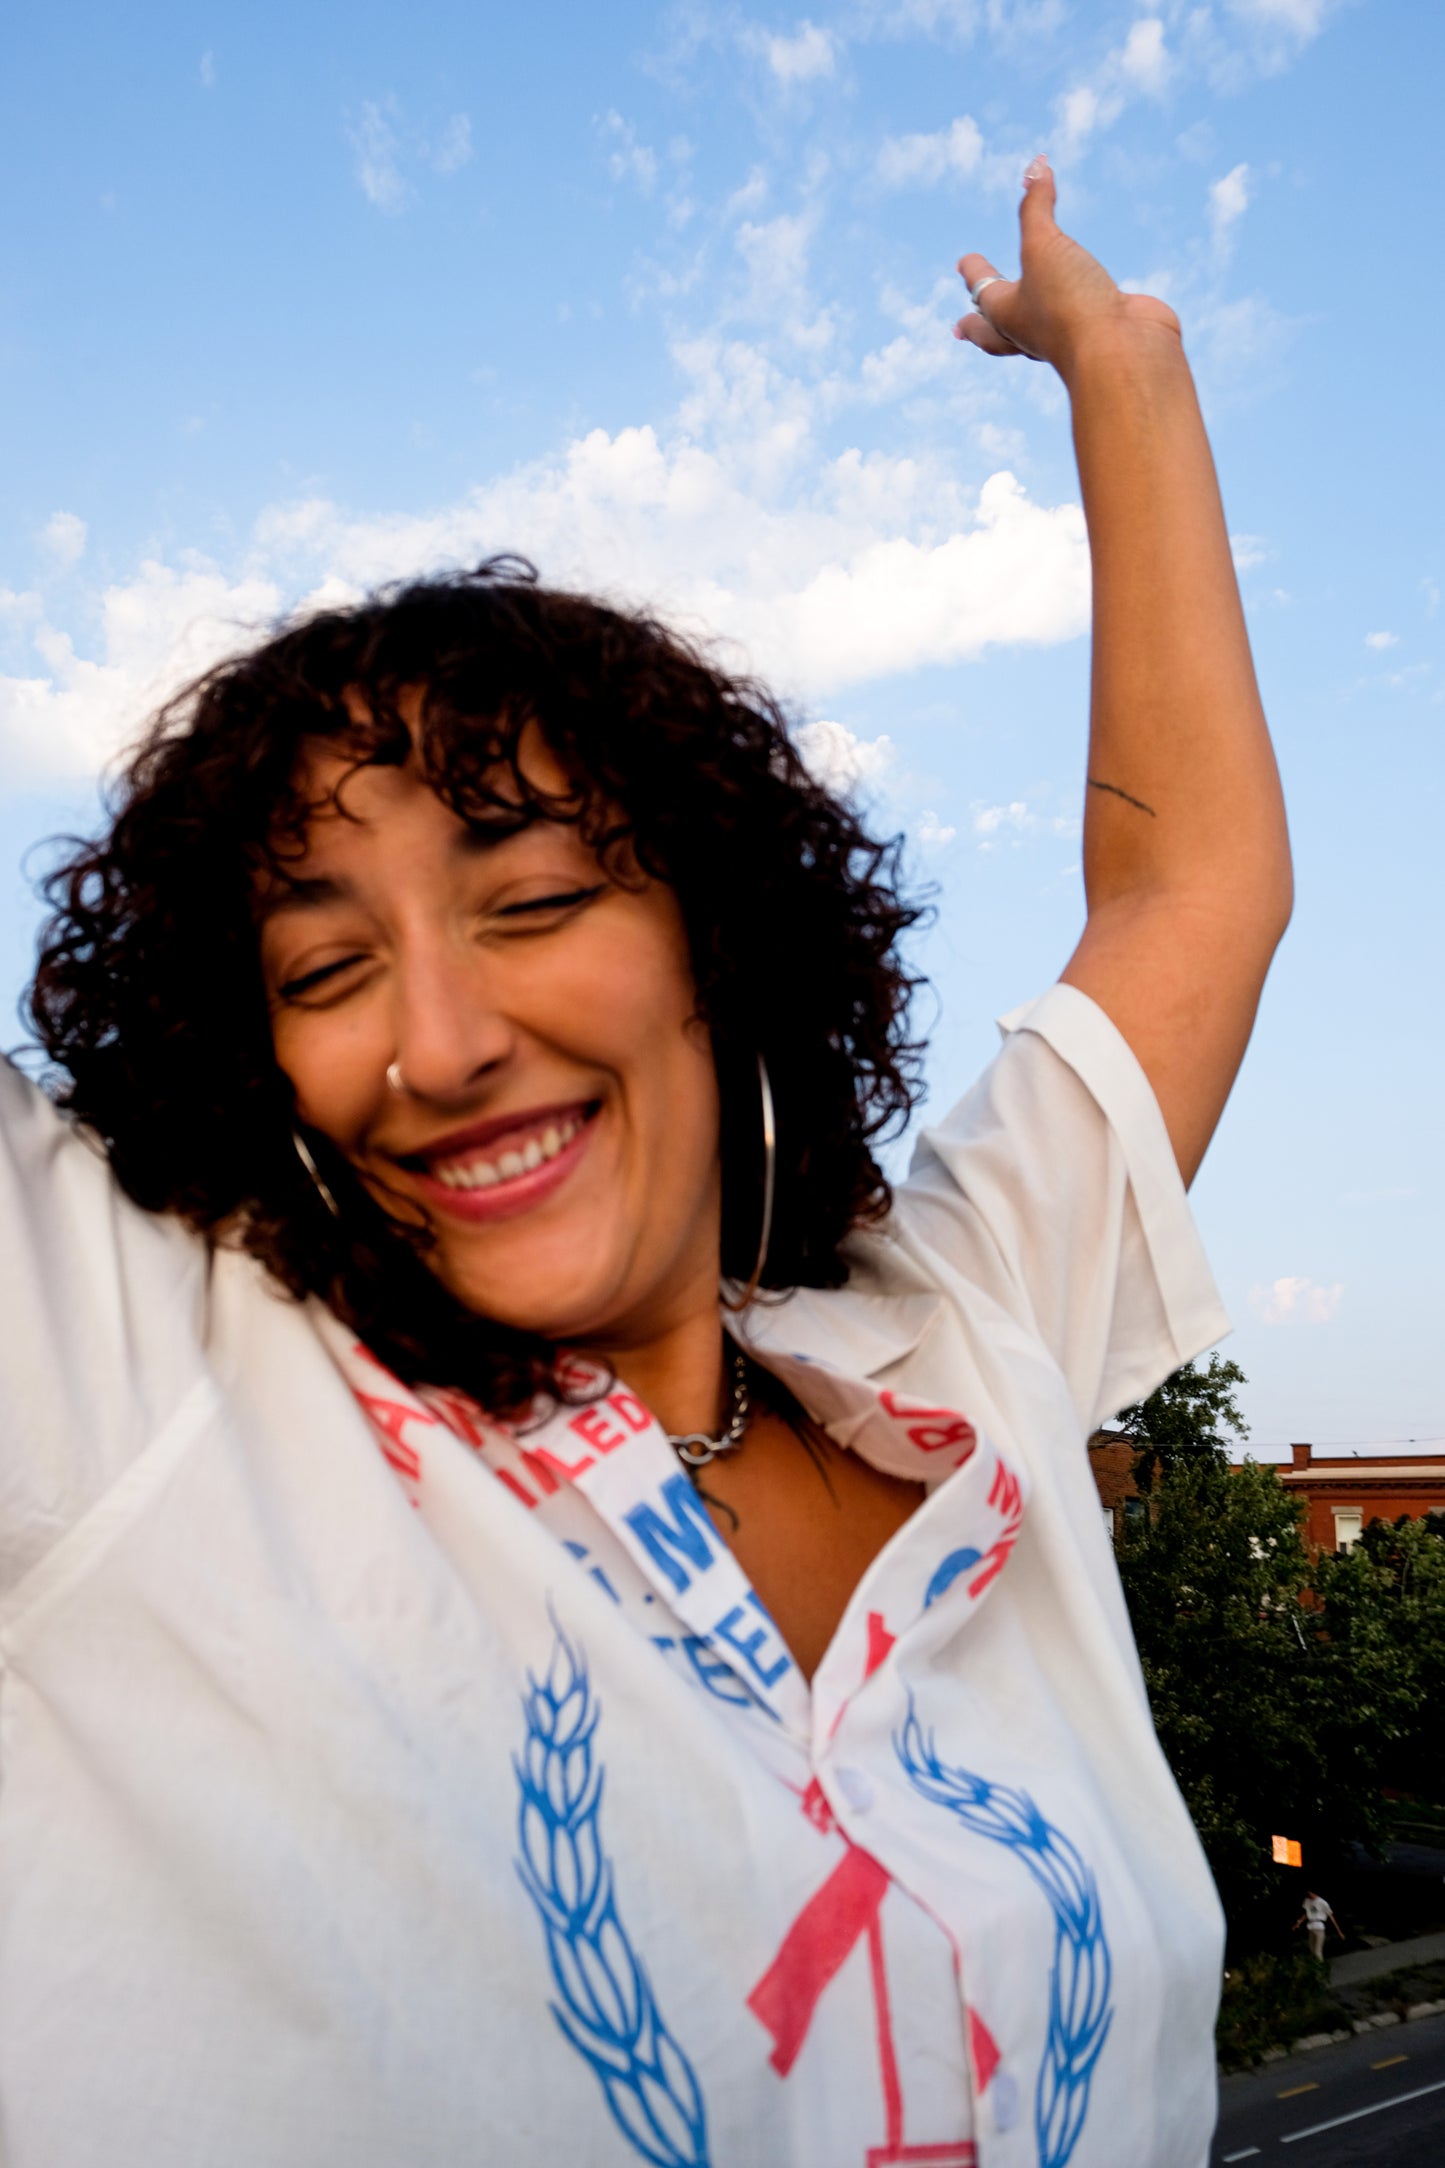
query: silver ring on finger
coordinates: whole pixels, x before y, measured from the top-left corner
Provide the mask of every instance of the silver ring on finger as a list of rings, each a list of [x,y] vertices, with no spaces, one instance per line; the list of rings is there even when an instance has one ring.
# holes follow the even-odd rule
[[[979,307],[980,297],[987,287],[995,283],[1008,283],[1001,274],[987,274],[969,289],[970,299],[975,307]]]

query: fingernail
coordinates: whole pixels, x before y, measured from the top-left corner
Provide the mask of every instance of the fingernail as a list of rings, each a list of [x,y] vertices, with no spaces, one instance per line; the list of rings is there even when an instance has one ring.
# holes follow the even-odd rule
[[[1038,154],[1026,168],[1023,178],[1025,186],[1043,177],[1049,172],[1049,163],[1045,154]]]

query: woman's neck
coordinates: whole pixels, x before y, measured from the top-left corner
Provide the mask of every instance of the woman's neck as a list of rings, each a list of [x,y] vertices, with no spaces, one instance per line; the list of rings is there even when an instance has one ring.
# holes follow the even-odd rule
[[[673,1434],[717,1429],[727,1398],[723,1339],[714,1287],[706,1306],[699,1300],[683,1305],[648,1332],[603,1334],[589,1340],[584,1351],[607,1361],[621,1381],[641,1398],[665,1429]]]

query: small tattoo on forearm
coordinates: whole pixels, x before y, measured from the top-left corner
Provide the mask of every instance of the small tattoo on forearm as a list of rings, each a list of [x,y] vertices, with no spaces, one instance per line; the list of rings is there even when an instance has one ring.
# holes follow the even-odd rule
[[[1111,783],[1088,776],[1087,783],[1089,788],[1109,793],[1116,796],[1152,818],[1157,817],[1155,809],[1134,795]]]

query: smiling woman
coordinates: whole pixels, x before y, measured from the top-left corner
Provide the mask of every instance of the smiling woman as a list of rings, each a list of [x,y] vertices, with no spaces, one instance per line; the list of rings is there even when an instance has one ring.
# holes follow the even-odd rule
[[[159,720],[123,779],[109,830],[58,875],[31,1000],[54,1092],[0,1071],[0,1212],[7,1445],[0,1481],[0,2099],[11,2168],[106,2168],[135,2159],[222,2168],[453,2168],[461,2160],[770,2168],[1200,2168],[1212,2118],[1218,1905],[1149,1723],[1083,1440],[1225,1329],[1184,1199],[1237,1067],[1288,900],[1288,848],[1208,454],[1173,318],[1114,283],[1054,226],[1047,167],[1026,194],[1021,282],[965,257],[982,310],[961,329],[988,353],[1050,357],[1070,387],[1096,570],[1085,930],[1058,986],[1007,1020],[1000,1056],[891,1192],[872,1147],[917,1093],[897,855],[807,774],[776,704],[646,618],[545,588],[508,558],[305,619],[210,674]]]
[[[130,768],[110,833],[57,874],[31,1004],[42,1039],[67,1078],[65,1103],[103,1138],[117,1173],[136,1201],[242,1243],[295,1293],[320,1293],[408,1383],[444,1376],[499,1412],[516,1412],[553,1379],[552,1341],[597,1327],[602,1288],[569,1296],[514,1285],[526,1245],[550,1244],[553,1272],[616,1274],[644,1197],[674,1199],[707,1158],[709,1274],[752,1275],[759,1233],[758,1054],[764,1055],[779,1119],[795,1140],[773,1215],[764,1287],[837,1284],[843,1236],[887,1210],[888,1194],[869,1142],[912,1106],[917,1068],[898,941],[918,915],[895,888],[896,846],[878,842],[809,776],[769,695],[717,671],[657,624],[537,587],[526,566],[509,559],[307,622],[216,671],[161,720]],[[540,1112],[577,1121],[586,1175],[555,1208],[489,1241],[483,1229],[526,1193],[497,1194],[443,1146],[478,1122],[493,1135]],[[298,1116],[304,1145],[345,1213],[326,1214],[292,1143]],[[628,1185],[620,1220],[598,1190],[603,1182]]]

